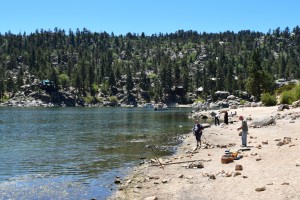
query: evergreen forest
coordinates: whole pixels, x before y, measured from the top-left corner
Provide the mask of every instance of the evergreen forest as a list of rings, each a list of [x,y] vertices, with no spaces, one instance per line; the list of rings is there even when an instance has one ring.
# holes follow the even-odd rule
[[[211,33],[179,30],[174,33],[162,33],[150,35],[131,33],[124,35],[102,32],[92,32],[87,29],[67,30],[56,28],[52,30],[38,30],[29,34],[23,33],[13,34],[9,31],[0,35],[0,97],[3,102],[19,93],[29,94],[36,91],[49,93],[54,91],[44,91],[39,87],[33,88],[34,85],[38,86],[42,80],[50,80],[56,92],[70,92],[77,98],[82,98],[86,101],[93,103],[112,101],[135,105],[142,102],[191,103],[197,99],[214,99],[215,91],[226,91],[239,97],[244,92],[259,99],[261,94],[267,92],[271,94],[276,90],[275,80],[280,79],[291,80],[300,78],[300,27],[291,28],[270,30],[266,33],[243,30],[236,33],[230,31],[217,33]],[[24,90],[30,86],[30,90]]]

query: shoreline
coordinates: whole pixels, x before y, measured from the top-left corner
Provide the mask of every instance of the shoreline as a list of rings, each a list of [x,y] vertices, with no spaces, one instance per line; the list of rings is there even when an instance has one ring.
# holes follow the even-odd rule
[[[131,169],[128,176],[122,180],[118,190],[108,198],[112,200],[131,199],[225,199],[265,199],[267,195],[272,200],[287,199],[300,199],[300,189],[298,186],[300,182],[300,135],[298,132],[300,121],[300,108],[293,108],[289,110],[277,111],[277,106],[272,107],[252,107],[233,109],[238,112],[232,121],[238,121],[234,119],[240,115],[253,120],[266,116],[279,116],[275,125],[271,125],[259,128],[250,128],[251,121],[248,122],[249,129],[248,140],[249,151],[240,151],[241,139],[236,129],[240,126],[240,122],[234,122],[228,125],[214,126],[205,129],[203,133],[202,148],[194,151],[193,150],[196,144],[194,137],[190,132],[178,147],[176,152],[171,156],[159,158],[160,164],[156,159],[152,159],[153,163],[148,163]],[[221,164],[221,158],[226,150],[238,151],[243,158],[227,164]],[[278,146],[279,142],[284,140],[285,137],[290,138],[290,143]],[[242,165],[243,171],[235,171],[235,165]],[[203,168],[198,167],[200,162]],[[259,189],[264,190],[258,192]]]

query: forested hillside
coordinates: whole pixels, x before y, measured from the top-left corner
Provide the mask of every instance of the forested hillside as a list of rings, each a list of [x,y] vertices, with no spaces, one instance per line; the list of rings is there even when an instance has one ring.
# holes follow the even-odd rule
[[[297,26],[291,30],[287,27],[283,30],[278,29],[266,33],[254,32],[247,30],[237,32],[210,33],[180,30],[174,33],[166,34],[156,34],[148,36],[143,33],[139,34],[129,33],[125,35],[116,35],[103,32],[99,33],[86,30],[67,31],[56,28],[52,31],[37,30],[33,33],[13,34],[9,32],[0,35],[0,97],[3,102],[16,94],[33,95],[34,91],[40,93],[66,92],[91,103],[112,102],[119,102],[127,104],[134,104],[151,101],[171,103],[190,103],[199,98],[214,98],[215,91],[227,91],[238,96],[244,91],[259,98],[262,92],[274,92],[275,87],[274,80],[283,78],[288,80],[300,78],[300,28]],[[54,82],[54,89],[44,91],[37,85],[45,78]]]

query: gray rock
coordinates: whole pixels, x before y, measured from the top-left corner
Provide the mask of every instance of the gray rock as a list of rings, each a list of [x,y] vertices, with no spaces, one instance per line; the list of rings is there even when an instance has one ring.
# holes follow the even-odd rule
[[[289,109],[289,105],[285,104],[281,104],[278,108],[278,111],[283,111],[285,109]]]
[[[292,107],[296,108],[299,107],[300,107],[300,100],[296,101],[292,103]]]
[[[233,95],[229,95],[227,98],[227,100],[235,100],[237,98]]]
[[[266,117],[265,117],[254,119],[249,125],[253,127],[260,127],[267,126],[273,124],[275,124],[276,123],[274,118],[272,117],[268,117],[270,116]]]

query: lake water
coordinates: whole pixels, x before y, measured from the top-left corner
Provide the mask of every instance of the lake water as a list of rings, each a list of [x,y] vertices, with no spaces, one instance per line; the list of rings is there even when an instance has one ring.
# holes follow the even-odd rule
[[[142,158],[150,159],[159,156],[169,155],[174,153],[179,142],[176,138],[181,135],[188,133],[193,125],[193,121],[187,118],[191,108],[173,109],[165,111],[155,111],[151,109],[135,108],[10,108],[0,107],[0,199],[92,199],[106,199],[116,188],[114,181],[116,176],[124,177],[130,168],[139,164]],[[148,148],[148,144],[159,148]]]

